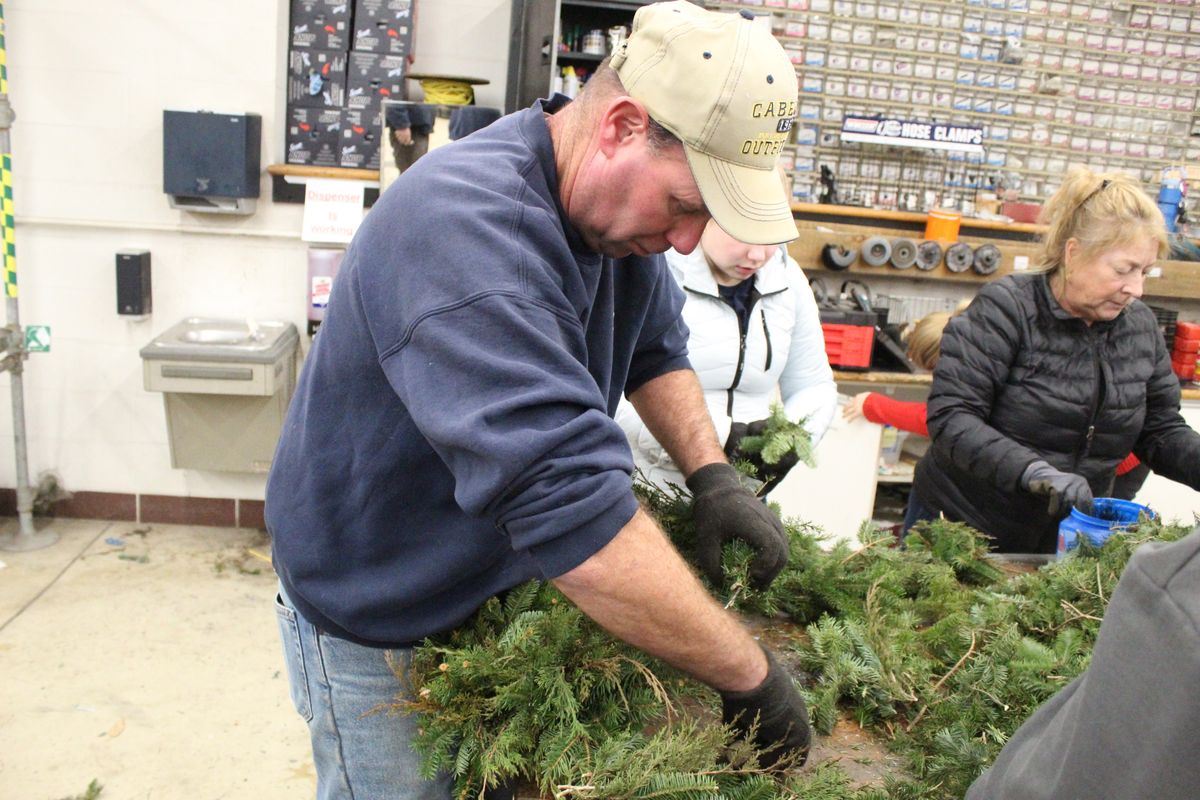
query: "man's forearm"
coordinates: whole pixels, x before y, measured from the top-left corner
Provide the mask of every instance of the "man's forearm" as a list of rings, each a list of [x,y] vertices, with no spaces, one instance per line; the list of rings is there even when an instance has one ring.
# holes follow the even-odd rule
[[[706,464],[725,461],[725,454],[718,439],[697,378],[693,370],[688,369],[665,373],[645,383],[628,397],[649,430],[670,455],[682,474],[687,477]]]
[[[554,584],[587,615],[618,638],[677,667],[718,690],[746,691],[757,687],[766,676],[767,663],[759,646],[737,619],[714,602],[652,519],[640,510],[609,544],[576,568],[554,580]]]

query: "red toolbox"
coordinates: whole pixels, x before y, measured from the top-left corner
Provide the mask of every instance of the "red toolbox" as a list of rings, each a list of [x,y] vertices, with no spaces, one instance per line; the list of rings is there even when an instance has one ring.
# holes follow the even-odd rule
[[[820,315],[828,359],[831,367],[850,370],[868,370],[871,364],[877,315],[873,313],[854,310],[834,309],[821,309]]]

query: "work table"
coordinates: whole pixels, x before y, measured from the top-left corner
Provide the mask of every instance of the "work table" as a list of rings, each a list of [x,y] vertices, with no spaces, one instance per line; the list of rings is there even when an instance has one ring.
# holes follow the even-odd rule
[[[911,373],[872,371],[861,372],[842,370],[834,370],[834,380],[839,384],[878,384],[882,386],[894,386],[898,385],[920,387],[928,387],[932,382],[932,373]],[[1181,389],[1182,399],[1189,401],[1200,400],[1200,384],[1190,381],[1183,384]]]
[[[833,370],[834,382],[841,383],[867,383],[890,384],[930,385],[932,378],[932,374],[927,372],[913,373],[874,371]]]

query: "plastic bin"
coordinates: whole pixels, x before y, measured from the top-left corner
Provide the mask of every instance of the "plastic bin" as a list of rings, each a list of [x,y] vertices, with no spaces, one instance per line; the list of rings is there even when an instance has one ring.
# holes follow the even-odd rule
[[[826,350],[830,365],[834,367],[865,370],[870,367],[874,340],[874,327],[840,324],[822,323]]]
[[[1070,512],[1062,521],[1059,526],[1056,555],[1061,558],[1065,553],[1076,546],[1080,535],[1085,535],[1093,546],[1102,546],[1112,533],[1123,530],[1136,523],[1142,513],[1154,519],[1157,514],[1144,505],[1115,498],[1095,498],[1092,515],[1086,514],[1073,507]]]
[[[880,318],[880,312],[843,308],[821,308],[819,312],[829,364],[836,368],[867,370],[870,366],[872,357],[876,325]]]
[[[1186,322],[1176,322],[1175,327],[1175,333],[1176,339],[1184,341],[1195,341],[1200,340],[1200,323]]]
[[[909,435],[907,431],[900,430],[891,425],[884,425],[881,435],[880,450],[880,467],[893,468],[899,463],[905,440]]]
[[[1194,355],[1186,360],[1181,360],[1177,358],[1172,358],[1172,368],[1177,377],[1182,381],[1193,381],[1196,371],[1196,360]]]
[[[142,347],[144,389],[163,392],[172,464],[174,468],[259,473],[268,471],[286,411],[295,387],[299,334],[291,322],[263,322],[252,325],[249,321],[187,318]]]
[[[1200,350],[1200,339],[1187,339],[1181,338],[1177,331],[1172,350],[1172,356],[1178,360],[1183,361],[1189,356],[1194,357]]]
[[[957,212],[938,209],[932,209],[927,214],[925,233],[924,239],[929,240],[947,242],[957,241],[961,223],[961,213]]]

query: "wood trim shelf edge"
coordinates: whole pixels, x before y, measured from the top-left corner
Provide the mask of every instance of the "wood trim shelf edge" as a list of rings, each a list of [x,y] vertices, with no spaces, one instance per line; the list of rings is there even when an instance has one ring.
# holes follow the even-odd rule
[[[808,215],[824,216],[824,215],[873,220],[887,220],[925,224],[927,217],[926,213],[878,209],[862,207],[812,203],[792,203],[793,215],[803,220]],[[1011,231],[1030,234],[1041,234],[1046,230],[1045,226],[1027,223],[1007,222],[1000,220],[989,220],[963,217],[961,225],[965,228]]]
[[[272,164],[267,167],[268,174],[275,176],[286,176],[346,180],[358,180],[370,182],[378,182],[380,178],[380,171],[376,170],[291,164]]]

